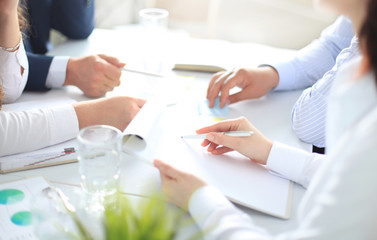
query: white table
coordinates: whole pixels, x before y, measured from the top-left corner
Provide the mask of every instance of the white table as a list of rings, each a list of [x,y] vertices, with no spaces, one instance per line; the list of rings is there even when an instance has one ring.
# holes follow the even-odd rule
[[[211,63],[229,67],[238,66],[255,66],[261,63],[276,61],[290,52],[256,44],[234,44],[219,40],[206,40],[192,39],[181,33],[169,35],[169,47],[165,47],[166,54],[164,59],[168,66],[173,61],[193,61],[198,58],[204,63]],[[246,101],[230,105],[230,118],[245,116],[260,130],[269,138],[302,148],[310,151],[310,146],[299,141],[291,129],[290,117],[291,109],[301,91],[291,92],[274,92],[260,99]],[[138,37],[138,28],[124,28],[116,31],[96,29],[88,40],[76,41],[68,41],[60,45],[48,54],[53,55],[59,55],[80,56],[97,53],[103,53],[116,56],[128,63],[130,67],[143,68],[143,59],[146,55],[142,43]],[[79,176],[76,163],[68,164],[0,175],[0,182],[6,182],[33,176],[43,176],[53,184],[63,189],[69,196],[79,185]],[[130,160],[123,160],[122,165],[123,179],[125,183],[131,182],[134,184],[126,184],[122,189],[136,199],[147,187],[155,188],[157,183],[152,182],[159,176],[157,170],[153,168],[142,168]],[[264,227],[272,233],[276,233],[293,228],[296,223],[296,210],[304,192],[303,188],[294,184],[291,219],[283,220],[263,214],[253,210],[239,207],[253,217],[256,223]],[[155,88],[162,85],[154,78],[150,78],[132,73],[124,72],[122,76],[122,85],[107,95],[129,95],[139,97],[149,97]],[[165,71],[169,76],[181,75],[192,76],[185,79],[184,88],[188,83],[190,88],[187,96],[193,99],[205,98],[206,90],[211,74],[202,73]],[[49,99],[63,96],[67,96],[78,101],[88,99],[76,87],[65,87],[59,90],[54,89],[46,93],[24,93],[19,102],[37,99]],[[143,171],[142,178],[139,171]],[[168,86],[164,88],[169,92]],[[182,230],[183,234],[187,230]]]

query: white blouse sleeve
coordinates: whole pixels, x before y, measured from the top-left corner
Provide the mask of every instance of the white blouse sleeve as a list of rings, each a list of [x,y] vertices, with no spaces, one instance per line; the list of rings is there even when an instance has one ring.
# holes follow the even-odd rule
[[[325,155],[310,153],[278,142],[274,142],[267,161],[267,167],[274,172],[281,176],[285,178],[293,181],[300,184],[306,188],[321,165]]]
[[[377,217],[377,208],[375,202],[377,198],[377,183],[376,178],[377,160],[377,143],[374,136],[377,131],[377,120],[369,124],[365,122],[361,125],[356,134],[350,134],[343,139],[333,153],[329,155],[318,170],[298,207],[298,228],[276,235],[272,235],[262,228],[255,225],[252,218],[239,210],[222,195],[219,191],[212,187],[206,186],[199,189],[190,197],[189,208],[190,213],[203,232],[205,239],[243,240],[241,239],[256,240],[267,239],[282,240],[309,239],[313,240],[320,239],[340,239],[344,240],[363,239],[377,239],[377,232],[375,228]],[[377,119],[377,110],[373,118]]]
[[[2,87],[5,94],[4,96],[3,103],[11,103],[17,100],[21,95],[25,87],[27,81],[28,75],[28,62],[26,54],[24,47],[22,40],[18,50],[14,52],[9,52],[4,50],[0,48],[0,84],[2,84]]]
[[[71,104],[61,106],[14,112],[1,110],[0,113],[0,156],[2,156],[24,152],[31,151],[62,142],[74,138],[77,134],[79,130],[79,126],[76,112]]]

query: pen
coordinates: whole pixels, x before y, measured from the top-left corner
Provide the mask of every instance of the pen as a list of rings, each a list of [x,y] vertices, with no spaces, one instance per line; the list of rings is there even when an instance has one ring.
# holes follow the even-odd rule
[[[152,72],[143,71],[132,69],[127,68],[123,67],[122,69],[123,71],[127,71],[129,72],[141,74],[146,75],[157,77],[164,78],[165,76],[161,74]]]
[[[222,134],[229,136],[236,137],[248,137],[254,134],[254,132],[252,131],[229,131],[225,132],[216,132]],[[201,134],[191,135],[181,136],[181,138],[186,139],[204,139],[208,133],[204,133],[206,134]]]

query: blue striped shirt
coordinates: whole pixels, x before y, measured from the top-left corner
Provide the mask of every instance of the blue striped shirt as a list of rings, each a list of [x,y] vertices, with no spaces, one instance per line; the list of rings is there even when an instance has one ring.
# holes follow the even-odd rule
[[[325,147],[326,116],[328,96],[335,76],[341,66],[355,57],[359,55],[358,42],[353,30],[352,24],[350,20],[344,17],[339,17],[336,22],[324,30],[321,34],[320,38],[314,41],[306,47],[298,51],[293,58],[288,61],[272,65],[279,72],[279,84],[274,90],[289,90],[306,88],[295,104],[293,108],[291,117],[293,129],[301,140],[319,147]]]

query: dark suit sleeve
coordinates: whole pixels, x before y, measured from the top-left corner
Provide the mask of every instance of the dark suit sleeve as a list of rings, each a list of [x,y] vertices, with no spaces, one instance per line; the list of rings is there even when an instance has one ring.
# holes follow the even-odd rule
[[[30,53],[28,51],[27,55],[29,63],[29,73],[28,80],[26,85],[25,90],[38,91],[45,91],[50,89],[46,87],[46,80],[50,65],[53,58],[52,57],[43,55]]]
[[[94,0],[53,0],[52,7],[52,27],[60,32],[67,37],[71,39],[82,39],[86,38],[90,35],[94,28]]]

